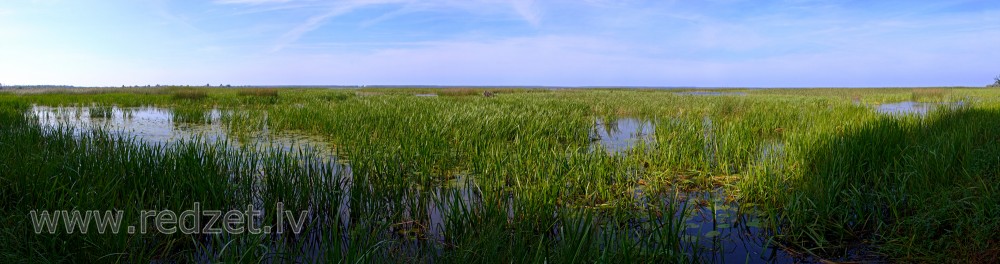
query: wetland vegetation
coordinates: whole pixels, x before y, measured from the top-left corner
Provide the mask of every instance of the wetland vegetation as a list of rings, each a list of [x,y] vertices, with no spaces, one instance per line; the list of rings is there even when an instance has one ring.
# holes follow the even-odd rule
[[[139,263],[210,262],[466,262],[567,263],[590,262],[730,262],[771,263],[840,261],[996,263],[1000,256],[1000,91],[970,88],[821,89],[488,89],[431,88],[327,89],[166,88],[100,89],[0,93],[0,246],[0,257],[17,262],[116,262]],[[140,210],[189,210],[196,201],[203,207],[224,210],[252,207],[265,211],[255,223],[268,223],[278,217],[272,205],[281,202],[289,209],[309,211],[303,233],[219,234],[214,235],[73,233],[35,234],[28,212],[32,210],[124,210],[123,225],[137,224]]]

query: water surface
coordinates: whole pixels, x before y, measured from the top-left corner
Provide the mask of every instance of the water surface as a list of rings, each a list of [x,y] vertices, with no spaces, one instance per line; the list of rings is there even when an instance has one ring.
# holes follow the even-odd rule
[[[655,143],[655,139],[654,135],[655,127],[651,121],[644,121],[633,118],[622,118],[611,120],[607,120],[598,118],[595,123],[591,136],[593,143],[590,149],[602,148],[613,154],[622,153],[641,145],[649,145]]]
[[[262,125],[259,130],[242,133],[236,133],[225,124],[222,115],[234,115],[234,111],[215,109],[205,110],[201,119],[197,122],[182,122],[175,118],[175,113],[169,109],[152,107],[121,108],[117,107],[101,108],[79,107],[59,107],[33,106],[30,114],[36,117],[41,126],[50,128],[61,127],[72,128],[77,134],[95,129],[101,129],[110,133],[132,136],[141,141],[153,144],[169,144],[198,138],[210,143],[223,141],[232,146],[249,146],[257,148],[272,147],[287,151],[298,149],[316,150],[327,156],[332,156],[335,149],[333,144],[322,137],[317,135],[293,131],[271,131],[266,124],[266,115],[261,118]]]
[[[882,104],[876,107],[876,111],[880,113],[892,115],[912,115],[925,116],[930,112],[940,107],[945,107],[958,108],[966,105],[964,101],[945,103],[932,103],[908,101],[903,102]]]

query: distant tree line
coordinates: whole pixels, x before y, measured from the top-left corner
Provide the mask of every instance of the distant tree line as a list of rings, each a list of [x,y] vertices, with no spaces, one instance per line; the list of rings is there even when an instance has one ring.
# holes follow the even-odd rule
[[[69,85],[7,85],[0,82],[0,89],[23,89],[46,88],[73,88],[77,86]],[[121,88],[127,88],[158,87],[192,87],[189,85],[165,85],[158,84],[154,85],[121,85]],[[232,85],[228,84],[220,84],[216,87],[233,87]],[[212,87],[212,84],[206,84],[205,87]]]
[[[122,85],[121,88],[138,88],[149,87],[147,88],[156,87],[166,87],[170,88],[181,87],[212,87],[212,85],[211,84],[207,84],[203,86],[179,85],[165,85],[158,84],[154,85],[134,85],[128,86],[130,85]],[[220,84],[216,87],[233,87],[232,85],[228,84]]]

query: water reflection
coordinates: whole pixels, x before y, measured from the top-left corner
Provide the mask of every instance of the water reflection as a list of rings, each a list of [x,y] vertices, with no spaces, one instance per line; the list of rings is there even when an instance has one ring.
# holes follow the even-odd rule
[[[886,114],[899,115],[914,114],[923,116],[927,114],[930,110],[937,106],[936,104],[930,103],[924,103],[908,101],[903,102],[886,104],[879,105],[876,109],[876,111]]]
[[[651,144],[655,142],[654,131],[654,124],[650,121],[643,121],[633,118],[622,118],[611,120],[607,120],[598,118],[591,134],[591,138],[594,143],[591,146],[591,150],[598,148],[602,148],[613,154],[623,153],[637,146]]]
[[[947,103],[931,103],[908,101],[903,102],[882,104],[876,107],[876,111],[880,113],[892,115],[912,115],[925,116],[930,112],[938,108],[938,107],[947,106],[954,108],[965,106],[965,102],[963,101]]]
[[[795,258],[768,239],[775,234],[762,228],[762,221],[760,216],[751,209],[741,207],[738,203],[724,193],[721,188],[710,192],[692,192],[684,193],[678,198],[687,209],[677,212],[685,217],[683,239],[691,245],[690,251],[699,256],[701,260],[717,263],[793,263]]]
[[[321,136],[291,131],[272,131],[268,130],[265,114],[259,121],[260,125],[259,130],[252,133],[232,133],[233,127],[226,125],[223,119],[239,114],[231,110],[214,109],[181,115],[167,109],[152,107],[124,108],[114,107],[59,107],[33,106],[30,113],[37,118],[40,125],[51,128],[62,126],[72,128],[77,135],[95,129],[101,129],[110,133],[131,136],[148,143],[157,144],[169,144],[197,138],[213,144],[222,140],[232,146],[249,146],[257,149],[274,148],[285,151],[300,150],[314,151],[328,157],[334,157],[334,146]]]

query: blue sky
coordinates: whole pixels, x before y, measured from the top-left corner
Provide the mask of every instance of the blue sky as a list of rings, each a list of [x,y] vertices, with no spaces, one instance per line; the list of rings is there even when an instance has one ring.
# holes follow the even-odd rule
[[[140,0],[9,0],[0,2],[0,84],[64,84],[86,86],[107,86],[161,84],[305,85],[322,84],[349,85],[400,84],[437,85],[659,86],[794,87],[983,86],[1000,72],[1000,1],[834,0],[620,0],[355,0],[333,1],[307,0],[228,0],[196,1]]]

